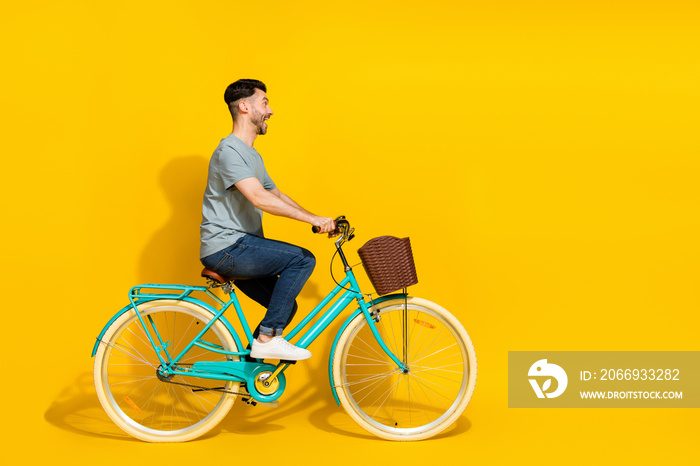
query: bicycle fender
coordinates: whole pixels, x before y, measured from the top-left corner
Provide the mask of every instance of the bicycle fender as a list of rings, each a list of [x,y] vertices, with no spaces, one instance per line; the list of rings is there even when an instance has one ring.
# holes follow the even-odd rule
[[[330,386],[332,393],[337,404],[341,405],[337,394],[337,389],[334,382],[333,373],[333,361],[338,341],[341,335],[356,316],[362,313],[362,309],[358,307],[346,320],[342,325],[335,337],[334,341],[331,348],[328,366],[328,370]],[[372,303],[376,305],[385,301],[399,298],[403,299],[408,295],[402,294],[394,294],[392,295],[388,295],[372,300]]]
[[[123,308],[112,317],[104,327],[96,339],[92,352],[91,357],[94,357],[96,353],[103,336],[109,327],[122,315],[132,309],[132,305],[130,304]],[[240,349],[244,347],[238,335],[225,316],[222,315],[219,319],[230,332],[238,348]],[[182,301],[186,301],[204,308],[216,315],[218,311],[210,305],[198,299],[190,297],[185,297],[178,300]],[[148,298],[139,300],[139,303],[143,303],[162,299],[164,298]]]

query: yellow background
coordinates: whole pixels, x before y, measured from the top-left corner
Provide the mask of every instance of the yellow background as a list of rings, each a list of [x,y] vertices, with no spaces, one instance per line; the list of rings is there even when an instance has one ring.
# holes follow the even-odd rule
[[[2,47],[2,261],[3,447],[34,463],[64,458],[74,464],[168,463],[278,461],[282,464],[378,462],[488,464],[503,460],[527,463],[654,463],[697,458],[697,410],[519,410],[507,408],[507,350],[698,350],[699,174],[698,131],[700,64],[699,8],[696,1],[434,1],[270,2],[123,1],[119,2],[40,2],[4,4],[0,16]],[[266,81],[274,114],[268,134],[255,143],[276,183],[304,206],[324,216],[346,215],[358,230],[352,251],[376,234],[411,235],[421,282],[411,292],[440,303],[461,319],[476,345],[480,374],[473,402],[453,428],[431,441],[409,444],[387,443],[364,434],[332,400],[326,376],[327,339],[313,343],[314,359],[288,372],[289,389],[277,411],[237,406],[213,434],[189,444],[153,446],[125,438],[101,411],[92,388],[90,349],[103,324],[126,303],[127,288],[140,282],[199,282],[198,227],[208,156],[231,128],[222,96],[226,85],[243,76]],[[316,253],[319,266],[301,297],[301,309],[308,309],[332,285],[327,270],[333,245],[300,223],[267,217],[266,235],[301,244]]]

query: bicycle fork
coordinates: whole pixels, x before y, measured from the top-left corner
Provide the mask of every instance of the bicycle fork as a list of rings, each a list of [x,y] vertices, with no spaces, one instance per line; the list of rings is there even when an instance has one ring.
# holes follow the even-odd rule
[[[408,344],[408,314],[407,293],[407,289],[405,288],[403,289],[404,297],[404,306],[402,310],[402,320],[403,354],[402,353],[403,371],[404,373],[408,372],[408,351],[409,353]]]
[[[378,330],[375,321],[374,315],[370,311],[364,300],[358,300],[361,310],[365,317],[372,334],[382,349],[397,366],[398,369],[405,373],[408,372],[408,320],[407,301],[402,312],[402,332],[403,336],[402,359],[395,355],[386,344]],[[406,300],[408,298],[404,295]]]

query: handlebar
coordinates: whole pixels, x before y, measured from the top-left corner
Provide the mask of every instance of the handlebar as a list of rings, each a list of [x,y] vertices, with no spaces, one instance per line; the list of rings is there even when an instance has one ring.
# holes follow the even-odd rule
[[[351,240],[354,236],[354,229],[350,227],[349,223],[344,216],[339,216],[334,220],[336,225],[336,229],[332,232],[331,231],[331,236],[342,235],[342,239],[347,241]],[[320,227],[316,226],[312,226],[312,232],[317,234],[320,230]]]

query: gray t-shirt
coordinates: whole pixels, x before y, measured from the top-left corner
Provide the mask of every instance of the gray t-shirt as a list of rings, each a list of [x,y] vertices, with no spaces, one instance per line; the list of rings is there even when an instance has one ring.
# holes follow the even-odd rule
[[[200,258],[204,258],[233,244],[246,233],[263,238],[262,219],[262,211],[258,209],[233,185],[237,182],[250,177],[256,177],[267,191],[275,188],[275,184],[266,172],[262,158],[256,150],[249,147],[237,137],[232,134],[222,140],[214,152],[209,165],[207,184],[203,200],[203,220],[200,227],[201,246],[200,251]]]

